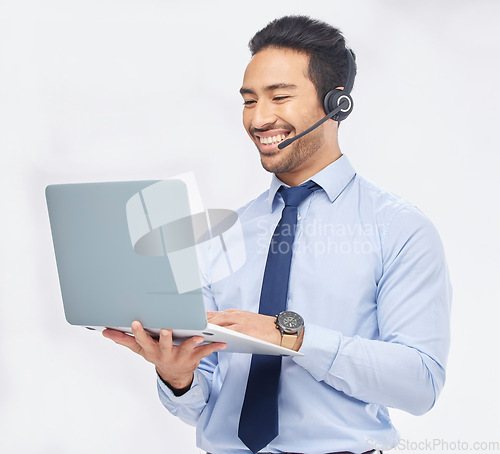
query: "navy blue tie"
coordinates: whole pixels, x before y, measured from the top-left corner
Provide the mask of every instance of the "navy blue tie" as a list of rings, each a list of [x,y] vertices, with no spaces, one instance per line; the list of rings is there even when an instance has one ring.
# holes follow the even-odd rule
[[[257,453],[261,449],[269,444],[278,434],[278,387],[281,368],[281,356],[252,355],[246,391],[239,422],[238,436],[253,453]],[[274,232],[268,252],[260,298],[259,313],[266,315],[275,316],[286,309],[286,305],[293,244],[297,222],[298,212],[298,205],[314,191],[320,187],[313,182],[309,181],[300,186],[287,188],[281,187],[280,192],[285,203],[281,218]]]

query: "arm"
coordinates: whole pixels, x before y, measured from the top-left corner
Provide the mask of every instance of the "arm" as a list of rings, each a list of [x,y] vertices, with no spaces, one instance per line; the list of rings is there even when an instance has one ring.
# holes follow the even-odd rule
[[[451,292],[443,249],[437,232],[427,219],[414,211],[403,210],[393,220],[382,239],[383,271],[377,290],[377,311],[379,336],[377,340],[343,336],[340,332],[317,326],[307,325],[301,350],[306,356],[293,359],[308,371],[316,380],[324,382],[348,395],[364,401],[401,409],[414,414],[423,414],[433,406],[444,384],[445,378],[445,367],[449,346],[449,315]]]

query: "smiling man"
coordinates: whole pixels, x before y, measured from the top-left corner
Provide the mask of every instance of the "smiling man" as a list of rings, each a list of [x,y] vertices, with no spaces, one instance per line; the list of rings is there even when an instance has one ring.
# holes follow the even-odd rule
[[[254,55],[245,72],[241,93],[244,100],[243,122],[245,128],[259,150],[263,167],[268,171],[277,175],[280,180],[291,186],[298,185],[341,156],[337,138],[337,122],[330,122],[317,129],[283,150],[278,149],[279,143],[300,133],[323,117],[325,113],[318,97],[317,90],[309,75],[309,56],[305,52],[287,48],[268,46]]]
[[[159,341],[150,338],[137,321],[132,325],[134,337],[106,329],[104,335],[140,354],[157,367],[159,397],[166,408],[186,422],[197,426],[197,446],[213,454],[274,453],[370,453],[397,446],[398,435],[389,418],[388,406],[421,415],[433,407],[444,383],[449,341],[450,284],[441,241],[430,221],[413,205],[359,177],[338,145],[338,124],[350,111],[340,99],[348,99],[355,73],[354,58],[338,29],[304,16],[289,16],[273,21],[255,35],[250,43],[252,58],[245,71],[242,87],[244,127],[258,150],[263,167],[273,174],[270,189],[239,210],[248,261],[229,277],[214,283],[209,274],[220,258],[208,250],[208,268],[203,270],[209,321],[298,351],[304,355],[282,358],[224,352],[221,344],[200,345],[201,338],[191,338],[179,346],[173,345],[170,331],[162,330]],[[304,135],[301,134],[326,117],[331,117]]]

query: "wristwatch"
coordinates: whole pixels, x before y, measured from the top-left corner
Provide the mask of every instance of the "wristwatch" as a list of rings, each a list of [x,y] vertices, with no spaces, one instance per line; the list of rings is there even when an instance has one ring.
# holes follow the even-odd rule
[[[298,314],[294,312],[290,311],[284,311],[277,315],[275,320],[276,328],[280,330],[282,337],[281,342],[281,346],[287,348],[292,349],[304,327],[304,321],[302,317]]]

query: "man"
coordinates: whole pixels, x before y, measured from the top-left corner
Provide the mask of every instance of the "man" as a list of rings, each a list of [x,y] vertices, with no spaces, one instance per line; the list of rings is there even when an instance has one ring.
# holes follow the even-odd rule
[[[206,299],[209,321],[280,345],[288,334],[277,328],[276,316],[263,310],[265,287],[279,286],[283,272],[269,284],[273,246],[284,218],[285,191],[311,179],[308,197],[298,202],[298,214],[292,223],[293,257],[286,278],[285,309],[302,315],[303,327],[292,333],[291,348],[305,355],[284,358],[279,366],[276,389],[277,421],[270,435],[261,436],[273,423],[258,424],[267,420],[274,391],[267,390],[266,371],[270,382],[274,365],[256,367],[259,355],[224,353],[222,344],[201,345],[201,338],[192,338],[174,347],[170,331],[163,329],[158,342],[149,337],[138,322],[133,322],[134,337],[108,330],[103,335],[145,357],[156,366],[160,399],[166,408],[183,420],[197,426],[197,444],[201,449],[218,454],[257,452],[329,453],[336,452],[361,453],[396,446],[399,436],[390,421],[387,407],[399,408],[414,414],[423,414],[433,406],[444,383],[449,340],[450,285],[441,242],[432,224],[412,205],[360,178],[338,146],[338,120],[329,120],[287,146],[279,148],[279,143],[297,136],[325,116],[323,97],[331,90],[345,88],[352,64],[341,32],[327,24],[301,16],[277,19],[255,35],[249,44],[253,56],[245,72],[241,92],[244,101],[243,124],[258,150],[263,167],[274,174],[269,190],[239,210],[248,258],[244,266],[220,282],[210,282],[210,268],[204,270]],[[250,397],[251,384],[261,372],[256,390],[263,389]],[[208,263],[215,264],[219,258],[213,256]],[[252,417],[243,416],[250,409]]]

